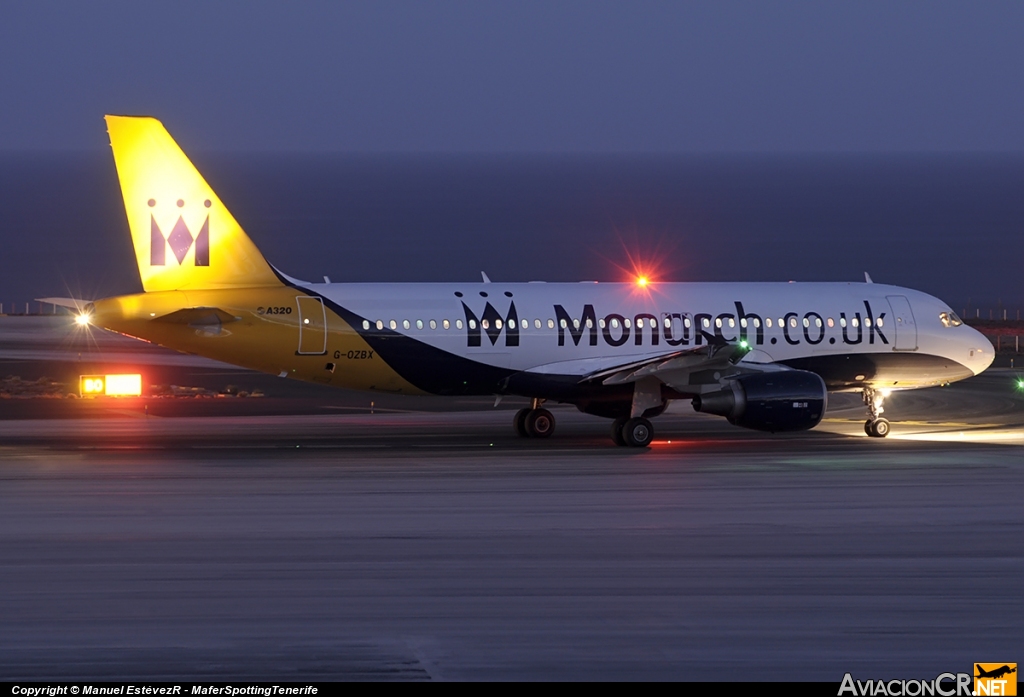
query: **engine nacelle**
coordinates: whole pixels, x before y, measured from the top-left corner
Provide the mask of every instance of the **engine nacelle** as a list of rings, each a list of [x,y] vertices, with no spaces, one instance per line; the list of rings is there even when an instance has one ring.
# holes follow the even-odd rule
[[[745,374],[731,380],[727,388],[717,392],[696,396],[691,403],[696,411],[724,416],[734,425],[752,429],[772,432],[806,430],[815,427],[822,419],[827,405],[827,389],[821,377],[811,371],[793,371]]]

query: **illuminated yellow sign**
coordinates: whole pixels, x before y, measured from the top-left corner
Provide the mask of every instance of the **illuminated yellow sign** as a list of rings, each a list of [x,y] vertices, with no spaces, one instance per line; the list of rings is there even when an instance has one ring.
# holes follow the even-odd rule
[[[92,396],[142,396],[142,374],[116,374],[114,375],[92,375],[80,377],[80,392],[83,397]]]

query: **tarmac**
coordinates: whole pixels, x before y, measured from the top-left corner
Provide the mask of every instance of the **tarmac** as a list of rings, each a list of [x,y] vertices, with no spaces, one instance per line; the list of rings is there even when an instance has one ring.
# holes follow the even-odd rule
[[[147,416],[145,401],[6,400],[0,424],[0,680],[217,680],[240,681],[549,679],[816,680],[838,683],[847,671],[859,679],[931,679],[941,672],[970,672],[975,661],[1018,661],[1024,647],[1024,511],[1024,402],[1010,371],[994,370],[950,387],[896,394],[885,403],[894,432],[884,441],[863,435],[864,410],[856,395],[834,395],[825,421],[812,432],[771,435],[740,429],[678,403],[655,421],[655,444],[642,450],[614,447],[605,421],[556,406],[557,431],[550,440],[519,440],[511,429],[516,400],[384,399],[369,409],[366,394],[331,391],[311,397],[270,391],[253,414],[231,411],[245,400],[201,400],[203,412]],[[218,381],[217,366],[193,365],[190,375]],[[30,357],[5,357],[0,345],[0,361],[23,361],[24,372],[40,369]],[[50,403],[30,415],[17,404]],[[234,382],[257,379],[239,371]]]

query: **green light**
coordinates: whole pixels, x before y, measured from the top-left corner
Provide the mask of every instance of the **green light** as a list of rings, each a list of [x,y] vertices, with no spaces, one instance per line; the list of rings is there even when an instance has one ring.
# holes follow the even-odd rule
[[[1019,391],[1020,390],[1024,391],[1024,379],[1018,379],[1016,382],[1016,387]]]
[[[740,348],[745,349],[749,348],[749,342],[745,340],[740,340],[738,344]],[[1024,381],[1020,381],[1019,385],[1020,384],[1024,384]]]

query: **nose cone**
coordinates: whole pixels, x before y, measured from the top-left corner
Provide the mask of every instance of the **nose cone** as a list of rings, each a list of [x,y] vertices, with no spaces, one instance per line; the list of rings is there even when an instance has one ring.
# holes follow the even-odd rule
[[[974,328],[964,326],[969,331],[966,338],[967,350],[967,357],[965,364],[976,376],[988,368],[993,363],[995,356],[995,349],[990,340]]]

